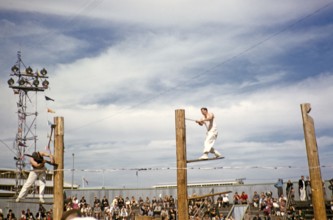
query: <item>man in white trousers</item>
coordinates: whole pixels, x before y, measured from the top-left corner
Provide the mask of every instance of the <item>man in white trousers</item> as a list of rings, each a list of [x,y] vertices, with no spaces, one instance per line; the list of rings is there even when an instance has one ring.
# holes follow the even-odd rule
[[[197,122],[200,126],[205,125],[206,129],[207,129],[206,138],[204,143],[204,147],[203,154],[199,159],[208,159],[208,155],[209,153],[213,153],[215,156],[216,157],[221,157],[221,154],[216,150],[213,147],[218,134],[217,127],[215,122],[215,118],[213,113],[209,113],[207,108],[206,107],[202,107],[201,110],[201,112],[203,116],[200,120],[196,120],[196,124]]]
[[[46,184],[46,172],[45,163],[49,161],[44,160],[44,157],[49,157],[50,159],[49,163],[54,163],[54,159],[52,154],[49,154],[45,152],[34,152],[31,157],[30,159],[30,163],[33,169],[30,172],[27,180],[23,186],[15,202],[19,202],[27,196],[28,190],[34,183],[38,178],[39,180],[39,198],[41,203],[44,203],[44,192]]]

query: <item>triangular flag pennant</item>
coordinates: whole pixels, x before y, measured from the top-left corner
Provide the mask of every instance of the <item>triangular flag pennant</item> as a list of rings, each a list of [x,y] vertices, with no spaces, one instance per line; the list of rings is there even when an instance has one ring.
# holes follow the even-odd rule
[[[48,113],[54,113],[56,112],[51,109],[49,107],[47,110]]]
[[[55,101],[55,100],[47,96],[45,96],[46,101]]]
[[[88,181],[84,176],[83,179],[88,186]]]

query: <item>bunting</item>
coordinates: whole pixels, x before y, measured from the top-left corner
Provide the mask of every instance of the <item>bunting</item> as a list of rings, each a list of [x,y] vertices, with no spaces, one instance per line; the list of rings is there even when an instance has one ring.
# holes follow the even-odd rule
[[[55,100],[47,96],[45,96],[46,101],[55,101]]]
[[[88,185],[88,181],[84,176],[83,179],[86,184],[87,185]]]
[[[47,110],[48,113],[55,113],[55,111],[49,108]]]

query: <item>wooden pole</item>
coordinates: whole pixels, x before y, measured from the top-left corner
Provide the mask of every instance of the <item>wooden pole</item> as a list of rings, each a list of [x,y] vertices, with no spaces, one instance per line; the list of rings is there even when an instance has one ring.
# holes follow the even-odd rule
[[[185,220],[189,219],[188,205],[187,182],[187,172],[186,143],[186,139],[185,116],[185,111],[181,109],[175,111],[176,137],[176,146],[177,168],[177,186],[178,208],[178,219]]]
[[[312,195],[312,200],[314,211],[314,215],[315,219],[325,220],[327,219],[323,189],[320,166],[318,150],[315,133],[314,122],[311,116],[307,115],[311,110],[311,106],[308,102],[304,104],[301,104],[301,108],[303,121],[304,134],[305,138],[306,147],[308,162],[310,176],[310,180]]]
[[[53,219],[61,219],[63,213],[64,201],[63,195],[64,175],[63,171],[64,167],[64,118],[62,117],[55,117],[54,120],[55,127],[54,138],[54,155],[55,163],[58,165],[55,167],[54,176],[54,196],[53,215]]]

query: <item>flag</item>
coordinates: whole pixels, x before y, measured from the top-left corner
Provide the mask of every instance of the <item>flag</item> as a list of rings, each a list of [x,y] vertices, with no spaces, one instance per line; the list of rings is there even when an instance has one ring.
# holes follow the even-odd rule
[[[83,177],[84,182],[88,185],[88,183],[87,179],[86,179]]]
[[[47,96],[45,96],[46,101],[55,101],[55,100]]]
[[[50,146],[46,145],[48,146],[45,146],[45,150],[50,151]]]
[[[55,111],[49,108],[47,110],[48,113],[55,113]]]

